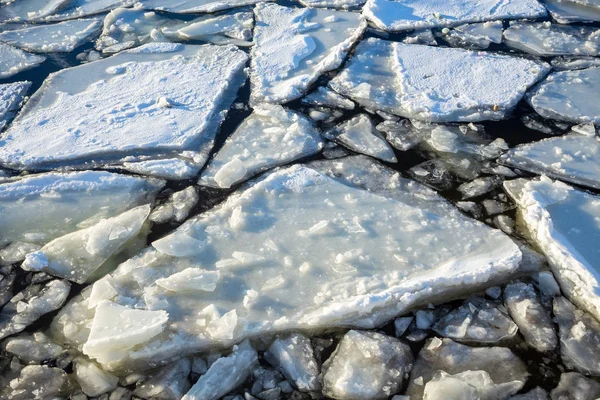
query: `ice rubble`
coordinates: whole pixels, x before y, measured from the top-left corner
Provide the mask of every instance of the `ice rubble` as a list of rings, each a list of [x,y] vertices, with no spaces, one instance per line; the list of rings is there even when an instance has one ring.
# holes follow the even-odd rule
[[[352,330],[345,334],[334,353],[323,365],[323,394],[334,399],[359,399],[368,400],[385,398],[393,395],[398,392],[412,367],[413,357],[410,347],[398,339],[375,332],[369,332]]]
[[[133,393],[134,395],[144,399],[162,399],[166,400],[175,399],[180,400],[190,388],[191,385],[188,379],[191,370],[192,364],[188,358],[183,358],[173,363],[158,370],[140,383],[139,382]]]
[[[471,49],[487,49],[493,43],[498,44],[502,43],[503,38],[502,34],[503,30],[503,25],[502,21],[490,21],[488,22],[467,24],[457,26],[452,29],[444,28],[441,32],[441,37],[453,47],[463,47]]]
[[[354,178],[352,164],[338,172],[332,162],[314,168],[328,169],[342,177],[331,179],[309,167],[295,166],[272,173],[250,187],[230,197],[224,204],[187,222],[173,233],[154,242],[150,248],[122,265],[110,276],[114,290],[102,307],[137,307],[135,313],[168,313],[169,324],[142,340],[138,337],[121,348],[101,329],[110,329],[104,312],[73,314],[90,301],[85,293],[64,309],[54,325],[54,334],[83,344],[84,352],[112,370],[164,360],[220,344],[225,345],[268,331],[281,331],[296,328],[314,329],[335,326],[374,327],[418,302],[426,302],[470,290],[513,273],[521,260],[521,251],[508,237],[464,216],[431,192],[388,172],[375,179],[364,172]],[[207,271],[220,271],[214,292],[165,289],[154,282],[190,268]],[[355,187],[363,179],[380,188],[379,195]],[[85,329],[81,323],[93,316],[92,336],[79,342]],[[120,327],[121,335],[128,337],[136,334]],[[439,251],[429,251],[433,243]],[[406,192],[408,188],[416,189],[415,193]]]
[[[279,337],[275,339],[265,354],[265,358],[273,365],[277,367],[300,391],[307,392],[311,392],[320,390],[321,386],[319,378],[320,369],[315,358],[314,351],[309,338],[301,334],[296,333]]]
[[[575,55],[588,56],[596,56],[600,55],[600,29],[582,26],[563,26],[546,22],[533,23],[529,22],[513,22],[503,33],[505,44],[513,48],[536,55],[541,56]]]
[[[63,351],[62,347],[54,343],[45,335],[41,332],[37,332],[31,335],[23,335],[10,338],[4,342],[4,347],[7,352],[16,356],[22,361],[34,364],[39,363],[43,361],[57,358]]]
[[[520,145],[510,150],[500,157],[500,161],[507,165],[538,174],[542,174],[568,182],[593,188],[600,189],[600,139],[594,136],[572,135],[567,135],[547,139],[527,144]]]
[[[600,198],[557,181],[542,176],[541,180],[528,181],[521,179],[505,182],[504,187],[519,207],[524,231],[535,243],[545,255],[564,293],[580,307],[600,319],[600,297],[598,293],[600,274],[598,267],[600,260],[600,250],[596,244],[600,237]]]
[[[355,108],[355,104],[350,100],[338,94],[332,90],[324,86],[320,86],[317,90],[307,95],[301,100],[303,104],[321,106],[336,108],[347,110],[352,110]]]
[[[504,399],[520,390],[523,385],[521,381],[513,381],[500,384],[495,384],[488,373],[484,371],[472,371],[468,370],[452,375],[439,370],[430,381],[425,385],[424,389],[423,400],[437,400],[441,399],[452,400],[489,400]]]
[[[443,2],[436,0],[368,0],[363,10],[363,14],[376,26],[381,29],[391,31],[398,31],[427,28],[456,26],[467,23],[506,19],[535,18],[545,16],[547,13],[545,8],[535,0],[519,0],[506,2],[501,0],[481,0],[474,2],[453,1]]]
[[[556,388],[552,390],[551,395],[552,400],[572,399],[591,400],[597,399],[600,395],[600,383],[575,372],[566,372],[561,374],[559,384]]]
[[[405,44],[372,38],[361,42],[357,47],[353,56],[338,75],[328,83],[331,88],[368,108],[387,112],[408,118],[435,122],[496,120],[505,118],[524,95],[527,89],[548,72],[549,66],[543,63],[510,56],[457,49]]]
[[[22,102],[31,85],[31,82],[24,81],[14,83],[0,84],[0,133],[15,113]]]
[[[309,8],[290,8],[268,3],[259,3],[255,8],[256,27],[254,33],[254,45],[251,51],[251,103],[258,104],[262,102],[277,103],[284,103],[300,97],[305,93],[321,74],[338,68],[344,60],[346,54],[365,31],[367,24],[359,13]]]
[[[157,10],[175,13],[212,13],[218,11],[257,3],[260,0],[139,0],[138,4],[141,8],[149,10]]]
[[[98,365],[82,357],[77,357],[74,361],[73,366],[75,378],[78,383],[81,387],[83,392],[88,396],[95,397],[113,390],[117,387],[119,379],[115,376],[102,370]]]
[[[301,4],[307,7],[318,7],[340,9],[353,9],[361,7],[365,2],[367,0],[299,0]]]
[[[66,7],[61,8],[59,12],[45,17],[43,20],[48,21],[61,21],[75,19],[98,14],[112,10],[121,7],[130,7],[137,3],[137,0],[71,0],[66,5]]]
[[[574,22],[591,22],[600,21],[600,2],[597,0],[544,0],[544,5],[548,10],[553,18],[558,22],[562,24],[568,24]]]
[[[168,15],[138,9],[118,8],[106,16],[102,33],[96,44],[96,49],[106,54],[114,53],[152,41],[163,41],[184,42],[190,40],[201,40],[219,43],[233,42],[231,43],[249,45],[252,36],[253,16],[251,12],[233,12],[220,15],[209,15],[201,16],[189,21],[178,19]]]
[[[0,42],[0,79],[7,78],[25,70],[32,68],[40,64],[46,60],[46,57],[25,52],[21,50],[4,43]]]
[[[191,186],[190,187],[174,193],[167,199],[167,201],[156,207],[152,212],[149,218],[152,221],[157,223],[174,222],[183,222],[188,216],[194,206],[196,205],[200,198],[198,191],[195,187]]]
[[[278,105],[262,104],[254,108],[254,112],[241,123],[227,140],[223,146],[210,161],[201,176],[199,184],[219,188],[230,188],[238,183],[248,179],[260,172],[298,159],[316,154],[323,148],[323,142],[316,127],[305,117],[296,112],[288,110]]]
[[[244,67],[248,57],[235,47],[207,45],[197,46],[166,43],[150,43],[99,61],[61,70],[47,79],[41,89],[36,92],[5,134],[5,142],[0,151],[0,162],[17,169],[47,169],[65,165],[75,168],[89,168],[90,162],[94,165],[119,164],[124,157],[127,163],[151,155],[155,158],[194,151],[199,155],[196,164],[201,166],[205,160],[217,130],[245,77]]]
[[[0,41],[25,50],[35,52],[71,52],[100,31],[102,24],[101,19],[97,18],[86,19],[62,22],[61,23],[26,27],[22,29],[10,30],[0,32]]]
[[[0,392],[1,397],[10,400],[53,399],[66,398],[70,391],[71,386],[69,380],[69,376],[66,372],[59,368],[55,368],[44,365],[31,365],[25,367],[20,371],[19,376],[10,381]]]
[[[591,122],[600,126],[600,109],[596,102],[592,100],[600,90],[600,66],[586,69],[571,71],[561,71],[552,73],[543,81],[527,96],[527,100],[538,114],[545,118],[581,123]]]

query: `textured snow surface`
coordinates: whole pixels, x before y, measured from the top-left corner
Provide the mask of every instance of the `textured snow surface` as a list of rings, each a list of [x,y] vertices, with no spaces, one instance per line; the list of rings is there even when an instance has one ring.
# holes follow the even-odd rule
[[[149,9],[165,11],[175,13],[210,13],[218,11],[257,3],[260,0],[177,0],[139,0],[138,4],[144,9]]]
[[[70,21],[47,25],[33,26],[21,29],[0,32],[0,41],[28,51],[37,52],[70,52],[100,31],[102,24],[101,19],[96,18],[92,19],[85,19]]]
[[[250,178],[261,171],[285,164],[300,158],[316,154],[323,148],[323,142],[318,132],[311,122],[301,114],[287,110],[278,105],[263,104],[254,108],[254,112],[240,124],[233,134],[228,138],[224,145],[210,161],[201,176],[200,184],[221,188],[229,188],[234,185]]]
[[[51,168],[62,164],[81,168],[85,162],[105,163],[130,155],[135,156],[160,152],[179,153],[188,150],[200,151],[204,148],[210,148],[217,130],[245,77],[243,70],[248,56],[233,46],[190,46],[166,43],[151,43],[102,60],[63,70],[51,76],[29,102],[5,134],[5,143],[0,150],[0,162],[16,168]]]
[[[368,0],[363,10],[363,14],[377,27],[384,30],[397,31],[425,28],[454,26],[474,22],[481,22],[502,19],[536,18],[547,15],[546,9],[535,0],[515,0],[511,1],[495,0],[484,0],[465,2],[461,0],[451,0],[443,2],[436,0]]]
[[[0,42],[0,79],[8,78],[22,71],[33,68],[46,60],[46,57],[29,53],[13,47],[7,44]]]
[[[600,66],[576,71],[561,71],[552,73],[543,81],[526,98],[537,113],[546,118],[581,123],[591,122],[600,125],[600,105],[594,100],[600,89]]]
[[[19,106],[23,100],[31,85],[30,82],[25,81],[23,82],[19,82],[4,84],[0,84],[0,132],[17,111]]]
[[[360,37],[368,25],[359,13],[307,8],[290,8],[268,3],[259,3],[255,9],[256,27],[254,33],[254,46],[251,52],[251,103],[257,104],[261,102],[282,103],[301,97],[322,73],[338,68],[353,45]]]
[[[536,23],[514,22],[503,32],[505,43],[510,47],[524,51],[535,55],[544,56],[572,55],[591,56],[596,56],[600,55],[600,29],[582,26],[563,26],[546,22]]]
[[[600,261],[600,249],[595,244],[600,238],[600,198],[557,181],[544,177],[539,180],[528,181],[521,179],[505,182],[504,187],[520,208],[524,230],[546,256],[563,291],[571,301],[597,318],[600,318],[600,272],[598,268]]]
[[[518,146],[510,150],[500,158],[502,163],[527,171],[548,176],[568,182],[593,188],[600,189],[600,142],[597,136],[565,135]]]
[[[366,107],[410,118],[434,122],[495,120],[505,118],[524,95],[526,90],[550,70],[546,64],[515,57],[457,49],[405,44],[377,39],[367,39],[358,45],[354,55],[339,74],[328,84],[331,88]]]

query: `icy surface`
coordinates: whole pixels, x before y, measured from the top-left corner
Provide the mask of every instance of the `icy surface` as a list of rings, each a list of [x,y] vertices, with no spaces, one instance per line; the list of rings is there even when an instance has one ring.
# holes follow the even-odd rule
[[[507,165],[538,174],[543,174],[558,179],[580,185],[600,189],[600,141],[598,137],[578,135],[565,135],[518,146],[510,150],[500,158],[501,162]]]
[[[175,13],[210,13],[231,8],[254,4],[258,2],[258,0],[141,0],[137,3],[144,9],[151,9],[165,11]]]
[[[411,369],[414,358],[409,346],[397,339],[374,332],[368,332],[352,330],[345,334],[335,351],[323,366],[323,392],[326,396],[336,399],[362,399],[367,400],[385,398],[397,393]]]
[[[596,0],[544,0],[544,5],[556,21],[562,24],[566,24],[579,21],[586,22],[591,22],[600,21],[600,3]]]
[[[600,125],[600,109],[597,102],[592,100],[600,90],[600,66],[581,70],[554,72],[538,85],[534,91],[528,95],[527,100],[538,114],[546,118],[568,121],[578,123],[586,123],[590,122]]]
[[[559,384],[556,388],[552,390],[551,395],[552,400],[572,399],[591,400],[597,399],[600,395],[600,383],[575,372],[566,372],[561,375]]]
[[[600,249],[595,244],[600,238],[600,197],[573,188],[563,183],[543,177],[534,181],[516,180],[505,183],[505,188],[520,208],[524,230],[545,255],[564,293],[576,304],[596,317],[600,319],[600,298],[599,294],[600,274],[598,267],[600,260]]]
[[[378,159],[389,162],[397,162],[396,157],[391,147],[382,136],[375,128],[370,118],[365,114],[359,114],[349,120],[342,123],[325,134],[328,139],[333,140],[356,152],[371,156]]]
[[[520,58],[489,53],[479,53],[466,50],[416,45],[409,45],[372,38],[359,43],[354,55],[339,74],[329,84],[331,88],[366,107],[410,118],[435,122],[458,121],[475,121],[506,118],[528,89],[549,70],[546,64]]]
[[[190,179],[197,176],[208,156],[209,150],[207,147],[203,152],[193,154],[191,158],[186,158],[182,157],[176,158],[149,159],[144,161],[126,162],[114,166],[114,167],[137,174],[146,175],[158,178],[173,180],[179,180]]]
[[[352,9],[357,8],[363,5],[366,0],[300,0],[300,3],[308,7],[319,7],[341,9]]]
[[[491,21],[487,22],[461,25],[451,29],[443,29],[441,37],[453,47],[463,47],[471,49],[486,49],[493,43],[500,44],[502,40],[503,25],[502,21]]]
[[[440,371],[424,386],[424,391],[423,400],[436,400],[440,399],[457,400],[484,400],[505,399],[506,397],[516,393],[524,384],[520,381],[515,381],[498,384],[494,383],[487,372],[483,371],[466,371],[453,375]]]
[[[254,46],[251,52],[251,103],[257,104],[262,102],[277,103],[284,103],[302,96],[321,74],[338,68],[353,45],[361,36],[368,25],[359,13],[307,8],[290,8],[268,3],[259,3],[255,9],[256,27],[254,33]]]
[[[544,56],[572,55],[591,56],[596,56],[600,55],[600,29],[588,27],[563,26],[547,22],[535,23],[514,22],[503,32],[505,43],[510,47],[524,51],[535,55]]]
[[[4,84],[0,84],[0,133],[4,127],[13,116],[23,100],[31,85],[30,82],[25,81],[23,82],[19,82]]]
[[[40,332],[37,332],[32,335],[23,335],[7,339],[4,343],[4,347],[7,352],[16,356],[21,360],[28,363],[40,363],[45,360],[55,359],[62,353],[63,349],[62,347],[52,342],[47,336]]]
[[[4,43],[0,42],[0,79],[8,78],[22,71],[33,68],[46,60],[46,57],[25,52],[21,50]]]
[[[62,22],[57,24],[33,26],[22,29],[4,31],[0,33],[0,41],[28,51],[37,52],[70,52],[81,45],[94,35],[100,31],[102,24],[101,19],[95,18]]]
[[[307,118],[296,112],[285,109],[278,105],[263,104],[254,108],[254,112],[241,123],[210,162],[201,176],[200,184],[220,188],[229,188],[240,182],[248,179],[260,172],[298,159],[316,154],[323,148],[323,142],[314,126]]]
[[[160,205],[153,210],[150,216],[150,220],[157,223],[174,222],[183,222],[187,217],[200,198],[198,191],[195,187],[191,186],[183,190],[174,193],[168,198],[166,202]]]
[[[91,159],[98,163],[117,160],[128,155],[140,156],[159,152],[178,153],[188,150],[200,151],[204,148],[210,148],[216,132],[245,77],[243,69],[248,56],[233,46],[198,46],[163,43],[151,43],[96,62],[62,70],[50,77],[32,98],[4,135],[5,144],[0,150],[0,162],[16,168],[48,168],[64,165],[80,168]]]
[[[317,90],[309,94],[302,99],[302,103],[310,105],[325,106],[327,107],[338,108],[346,110],[352,110],[355,108],[355,104],[350,100],[338,94],[332,90],[326,87],[320,86]]]
[[[191,385],[188,379],[191,369],[191,363],[189,359],[183,358],[158,370],[136,387],[134,395],[144,399],[181,399],[190,388]]]
[[[137,0],[73,0],[68,2],[67,6],[62,9],[58,13],[44,17],[43,19],[47,21],[61,21],[75,19],[98,14],[112,10],[121,7],[129,7],[136,4]],[[40,18],[35,18],[39,20]]]
[[[17,1],[11,1],[7,4],[3,4],[0,8],[0,23],[15,21],[26,21],[30,20],[41,19],[55,13],[63,7],[70,3],[73,0],[21,0]]]
[[[517,0],[513,1],[491,0],[483,0],[467,3],[457,0],[442,2],[435,0],[368,0],[363,10],[363,14],[378,28],[391,31],[400,31],[414,29],[450,26],[454,26],[474,22],[481,22],[503,19],[536,18],[546,15],[546,10],[541,4],[534,0]]]
[[[85,394],[91,397],[95,397],[107,392],[114,390],[117,386],[118,381],[118,377],[104,371],[96,364],[82,357],[79,357],[74,360],[74,374],[77,381]]]
[[[0,395],[4,398],[11,400],[52,399],[66,398],[70,390],[69,377],[66,372],[59,368],[54,368],[44,365],[33,365],[26,366],[20,371],[19,376],[12,380],[0,391]]]
[[[279,337],[274,341],[265,354],[265,358],[272,364],[278,368],[300,391],[307,392],[317,391],[321,389],[321,385],[319,380],[320,368],[315,359],[314,352],[310,339],[301,334],[292,334]]]

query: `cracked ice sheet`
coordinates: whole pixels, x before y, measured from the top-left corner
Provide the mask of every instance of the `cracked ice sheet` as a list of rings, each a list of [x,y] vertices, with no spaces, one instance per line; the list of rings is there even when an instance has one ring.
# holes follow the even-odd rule
[[[110,277],[115,290],[110,296],[114,303],[146,312],[167,311],[169,320],[164,330],[151,339],[105,353],[100,346],[87,354],[113,370],[145,365],[220,345],[227,346],[246,337],[299,328],[312,330],[338,326],[375,327],[413,306],[459,295],[510,275],[517,270],[522,255],[516,244],[505,235],[461,214],[438,196],[425,189],[417,193],[431,193],[431,200],[411,193],[397,193],[402,188],[412,188],[411,182],[391,173],[384,174],[388,181],[380,195],[349,185],[356,177],[332,179],[308,167],[297,165],[272,173],[231,197],[219,207],[187,222],[172,234],[155,242],[138,256],[122,264]],[[156,280],[190,269],[218,270],[220,278],[214,291],[189,290],[171,291],[156,285]],[[80,313],[68,315],[73,303],[55,321],[55,334],[69,336],[60,327],[73,327],[68,318],[84,318]],[[322,170],[334,168],[336,161],[319,164]],[[74,300],[86,305],[85,296]],[[92,329],[92,336],[98,340],[102,338]]]
[[[0,132],[12,117],[25,97],[25,96],[31,85],[31,82],[23,81],[25,82],[19,82],[4,84],[0,84]]]
[[[544,253],[563,291],[569,299],[600,320],[600,269],[600,248],[596,245],[600,239],[600,197],[585,192],[558,181],[553,181],[546,177],[536,180],[520,179],[504,182],[505,189],[518,205],[523,229],[530,238]]]
[[[255,7],[256,24],[254,35],[254,46],[251,51],[251,103],[256,104],[265,102],[281,104],[301,97],[323,73],[336,69],[342,64],[347,53],[366,29],[367,23],[359,13],[307,8],[290,8],[262,2]]]
[[[105,59],[60,71],[50,76],[30,100],[6,132],[3,145],[0,149],[0,162],[16,169],[49,169],[61,166],[83,168],[118,164],[120,159],[132,163],[136,157],[147,162],[148,157],[163,159],[165,153],[172,156],[183,155],[189,150],[204,154],[196,164],[203,165],[219,126],[246,77],[244,68],[248,57],[235,47],[207,45],[200,46],[165,43],[150,43]]]
[[[537,0],[481,0],[477,1],[451,0],[447,1],[431,0],[368,0],[363,9],[363,14],[378,28],[389,31],[397,31],[438,27],[449,27],[467,23],[506,19],[536,18],[545,16],[548,12]]]
[[[316,154],[323,148],[323,142],[315,126],[306,118],[295,112],[287,110],[278,105],[263,104],[255,108],[253,113],[240,124],[236,130],[226,141],[224,145],[211,160],[201,177],[199,184],[220,188],[228,188],[257,174],[258,172],[288,163],[298,159]]]
[[[524,144],[510,150],[499,158],[504,164],[535,173],[547,175],[557,179],[593,188],[600,189],[600,140],[594,136],[568,135],[551,138],[528,144]]]
[[[175,13],[210,13],[218,11],[257,3],[263,0],[139,0],[138,5],[142,8],[148,10],[158,10]]]
[[[346,64],[344,68],[329,84],[332,89],[368,108],[388,112],[408,118],[436,122],[473,122],[485,120],[497,120],[505,118],[524,95],[526,90],[549,71],[548,64],[511,56],[449,48],[441,48],[419,45],[410,45],[371,38],[359,43],[354,55]]]
[[[101,19],[96,18],[62,22],[61,23],[28,27],[21,29],[0,32],[0,41],[28,51],[37,52],[70,52],[100,31],[102,24]]]
[[[7,44],[0,42],[0,79],[8,78],[18,73],[32,68],[42,63],[46,60],[46,57],[29,53],[13,47]]]

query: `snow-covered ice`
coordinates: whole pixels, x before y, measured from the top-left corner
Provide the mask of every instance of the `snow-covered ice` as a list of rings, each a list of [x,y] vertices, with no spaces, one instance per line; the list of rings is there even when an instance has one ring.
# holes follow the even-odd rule
[[[507,165],[538,174],[543,174],[564,181],[593,188],[600,189],[600,141],[597,136],[567,135],[555,137],[517,146],[500,157],[500,161]]]
[[[4,144],[0,149],[0,163],[19,169],[35,168],[47,169],[65,165],[75,168],[89,168],[90,163],[96,165],[117,164],[124,156],[129,163],[137,157],[166,153],[173,155],[189,151],[202,152],[210,149],[217,130],[245,78],[244,67],[248,57],[235,47],[208,45],[198,46],[167,43],[150,43],[102,60],[59,71],[46,80],[42,88],[35,93],[5,134]]]
[[[251,5],[259,2],[259,0],[139,0],[138,5],[142,8],[148,10],[157,10],[175,13],[211,13],[222,10],[239,7],[247,5]]]
[[[0,41],[27,51],[48,53],[53,52],[71,52],[99,32],[102,26],[102,20],[98,18],[68,21],[54,24],[28,26],[22,29],[8,30],[0,32]]]
[[[223,146],[210,161],[201,176],[199,184],[220,188],[230,188],[238,183],[248,179],[262,171],[291,162],[298,159],[316,154],[323,148],[323,142],[315,126],[304,116],[296,112],[288,110],[278,105],[262,104],[254,108],[254,112],[241,123],[227,140]]]
[[[544,17],[547,13],[546,9],[536,0],[515,0],[511,1],[495,0],[482,0],[470,2],[458,1],[441,2],[437,0],[368,0],[363,10],[363,14],[376,26],[381,29],[391,31],[399,31],[426,28],[455,26],[467,23],[481,22],[504,19],[515,19]]]
[[[254,45],[251,51],[251,103],[258,104],[262,102],[277,103],[284,103],[301,97],[323,73],[336,69],[342,64],[348,52],[365,31],[367,24],[363,17],[358,13],[311,8],[292,8],[266,3],[259,3],[255,9],[256,26],[254,33]]]
[[[11,119],[18,109],[31,85],[31,82],[24,81],[14,83],[0,84],[0,133],[8,122]]]
[[[20,22],[41,19],[53,14],[73,1],[71,0],[21,0],[17,1],[11,1],[6,4],[2,4],[0,8],[0,23],[13,22]]]
[[[580,307],[600,319],[600,271],[598,267],[600,260],[600,249],[595,244],[600,238],[600,197],[577,189],[558,181],[553,181],[546,177],[536,180],[519,179],[505,182],[504,188],[519,206],[523,228],[528,237],[539,247],[546,257],[564,293]]]
[[[332,89],[368,108],[387,112],[408,118],[435,122],[496,120],[506,118],[528,89],[548,72],[549,66],[543,63],[516,57],[458,49],[405,44],[371,38],[360,43],[355,50],[355,54],[336,77],[328,83]]]
[[[7,44],[0,42],[0,79],[8,78],[18,73],[32,68],[42,63],[46,60],[46,57],[29,53],[16,48]]]
[[[137,0],[71,0],[55,14],[49,15],[44,18],[36,17],[36,20],[55,21],[62,21],[86,17],[103,13],[121,7],[130,7],[137,3]]]
[[[559,23],[563,24],[567,24],[575,22],[595,22],[600,21],[600,2],[597,0],[543,0],[545,6],[548,10],[553,18]]]
[[[600,105],[594,100],[600,89],[600,67],[594,67],[580,70],[568,71],[561,71],[552,73],[533,90],[527,97],[529,103],[537,113],[546,118],[579,123],[586,123],[591,122],[600,126]]]

